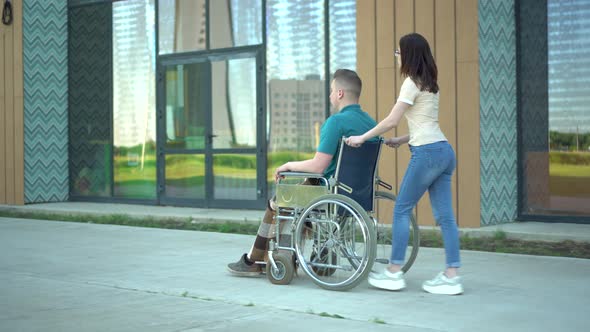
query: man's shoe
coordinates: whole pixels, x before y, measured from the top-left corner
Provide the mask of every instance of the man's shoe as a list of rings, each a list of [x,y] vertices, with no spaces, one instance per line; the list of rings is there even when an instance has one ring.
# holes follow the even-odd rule
[[[369,284],[377,288],[388,290],[403,290],[406,286],[404,276],[402,271],[394,273],[389,272],[386,268],[383,272],[379,273],[370,272],[368,279]]]
[[[463,287],[461,282],[461,278],[458,276],[452,278],[448,278],[442,271],[434,279],[426,281],[423,283],[422,287],[424,291],[435,294],[450,295],[457,295],[463,293]]]
[[[228,269],[230,273],[239,276],[245,276],[249,277],[258,276],[262,273],[262,266],[258,264],[248,262],[247,254],[243,254],[243,255],[237,262],[228,264]]]

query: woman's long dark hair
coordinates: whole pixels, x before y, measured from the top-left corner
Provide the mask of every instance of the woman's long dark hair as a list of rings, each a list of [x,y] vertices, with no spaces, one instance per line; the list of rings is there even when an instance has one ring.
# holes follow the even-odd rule
[[[401,37],[399,44],[401,56],[401,74],[412,79],[417,84],[421,91],[428,91],[432,93],[436,93],[440,90],[437,81],[437,67],[431,52],[428,42],[422,35],[416,33],[412,33]]]

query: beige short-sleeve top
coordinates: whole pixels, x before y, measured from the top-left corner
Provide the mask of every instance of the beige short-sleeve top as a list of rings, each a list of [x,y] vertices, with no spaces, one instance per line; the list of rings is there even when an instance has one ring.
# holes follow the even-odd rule
[[[439,93],[432,93],[428,91],[421,91],[414,81],[408,76],[404,81],[400,90],[398,101],[411,105],[409,109],[405,112],[405,116],[408,122],[410,139],[408,144],[415,146],[423,145],[441,141],[447,141],[439,126],[438,118],[439,104]]]

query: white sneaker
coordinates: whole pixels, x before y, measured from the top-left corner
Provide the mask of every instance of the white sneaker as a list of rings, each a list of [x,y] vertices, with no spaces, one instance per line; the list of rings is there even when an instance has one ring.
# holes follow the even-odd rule
[[[368,279],[369,284],[377,288],[388,290],[398,290],[405,289],[406,285],[403,272],[401,271],[395,273],[391,273],[386,268],[383,272],[379,273],[370,273]]]
[[[442,271],[434,279],[426,281],[423,283],[422,287],[424,291],[434,294],[451,295],[457,295],[463,293],[463,287],[461,282],[461,278],[458,276],[452,278],[448,278]]]

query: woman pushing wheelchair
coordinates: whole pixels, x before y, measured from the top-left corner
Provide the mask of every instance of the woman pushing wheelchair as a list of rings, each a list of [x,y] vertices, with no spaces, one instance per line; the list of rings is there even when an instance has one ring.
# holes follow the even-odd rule
[[[455,295],[463,293],[463,286],[457,270],[461,265],[459,235],[452,205],[451,178],[456,165],[455,153],[440,128],[438,122],[439,98],[439,87],[437,83],[437,68],[428,43],[424,37],[415,32],[402,37],[399,42],[399,48],[394,52],[401,73],[405,78],[401,87],[399,96],[389,115],[373,128],[361,135],[348,137],[345,143],[356,148],[374,137],[379,136],[396,127],[405,114],[409,129],[409,135],[395,137],[385,140],[386,145],[396,148],[403,144],[409,144],[411,158],[400,187],[394,210],[392,241],[393,245],[389,265],[380,273],[371,273],[368,278],[371,285],[378,288],[388,290],[400,290],[406,287],[404,273],[401,269],[404,262],[409,235],[408,226],[413,209],[427,190],[428,190],[435,220],[440,225],[445,248],[446,268],[434,278],[423,283],[422,288],[429,293]]]

